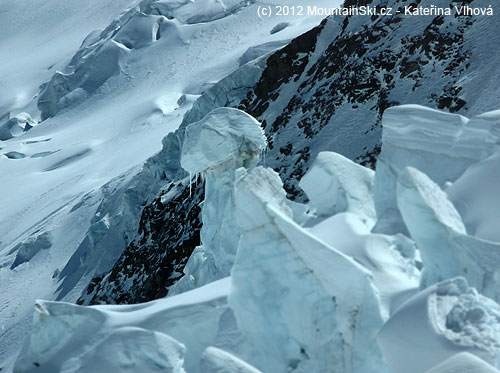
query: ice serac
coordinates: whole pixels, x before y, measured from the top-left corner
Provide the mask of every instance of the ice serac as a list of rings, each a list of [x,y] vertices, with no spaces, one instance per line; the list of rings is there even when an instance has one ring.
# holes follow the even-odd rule
[[[29,261],[37,254],[42,250],[46,250],[50,249],[51,245],[51,238],[49,232],[45,232],[40,235],[28,238],[24,241],[15,246],[12,250],[13,252],[17,251],[16,258],[11,266],[11,270],[12,269],[24,263]]]
[[[200,244],[201,204],[204,194],[203,185],[189,187],[188,177],[180,164],[180,156],[187,126],[202,119],[211,111],[219,107],[236,106],[258,79],[265,63],[265,59],[258,59],[244,65],[205,91],[193,104],[192,108],[186,114],[179,129],[163,138],[163,149],[147,161],[141,171],[130,182],[123,185],[123,192],[115,191],[111,197],[107,197],[99,209],[99,216],[109,215],[111,219],[132,227],[123,230],[129,236],[134,235],[138,224],[140,235],[130,243],[113,268],[108,276],[96,276],[80,299],[83,304],[93,304],[114,303],[118,304],[144,302],[164,296],[172,285],[177,280],[194,248]],[[95,246],[94,251],[110,253],[109,247],[121,248],[127,244],[109,244],[105,235]],[[144,209],[142,202],[156,195],[156,198]],[[117,207],[128,211],[126,220],[122,213],[116,214]],[[116,199],[118,194],[124,195],[123,203]],[[186,229],[177,229],[176,225],[180,225]],[[162,219],[166,223],[159,223],[157,219]],[[100,245],[106,245],[107,249],[103,250]],[[90,231],[89,236],[97,242]],[[175,223],[170,216],[175,216]],[[112,229],[109,233],[114,234]]]
[[[377,294],[368,271],[343,254],[321,242],[303,229],[292,220],[292,213],[286,202],[286,195],[278,174],[261,166],[248,171],[239,168],[235,189],[236,218],[242,229],[242,234],[236,259],[232,271],[232,289],[229,299],[229,304],[233,311],[240,329],[257,351],[255,367],[266,371],[279,372],[342,372],[387,371],[376,343],[376,336],[383,323]]]
[[[22,133],[27,131],[37,125],[37,122],[32,119],[28,113],[22,112],[2,123],[0,122],[0,141],[5,141],[14,137],[20,136]],[[0,118],[0,121],[6,119],[10,116],[8,114],[5,118]]]
[[[382,123],[383,127],[382,141],[383,147],[378,159],[375,180],[375,205],[378,216],[397,208],[396,197],[396,186],[398,177],[405,167],[414,167],[425,173],[440,186],[458,179],[469,166],[489,156],[498,148],[500,121],[495,118],[480,116],[469,119],[461,115],[447,113],[415,105],[404,105],[396,107],[391,107],[384,112]]]
[[[469,234],[479,238],[500,243],[500,231],[497,224],[500,220],[500,195],[497,188],[500,184],[500,152],[497,151],[494,155],[469,167],[463,175],[452,185],[446,189],[446,192],[460,214]]]
[[[37,105],[41,113],[41,119],[44,120],[54,115],[64,108],[68,107],[87,98],[113,76],[120,74],[124,58],[128,55],[130,51],[147,47],[160,38],[162,34],[174,39],[180,39],[179,24],[176,20],[168,20],[163,16],[140,12],[140,7],[136,6],[126,11],[117,19],[100,32],[96,31],[89,34],[69,63],[62,71],[56,71],[50,80],[42,85]]]
[[[184,23],[191,24],[211,22],[228,16],[255,2],[255,0],[201,0],[191,1],[187,0],[165,1],[156,1],[146,0],[141,4],[141,8],[145,11],[149,11],[154,14],[162,15],[168,18],[174,18],[179,20]]]
[[[202,355],[201,360],[201,371],[205,373],[260,373],[262,372],[231,354],[225,351],[215,347],[208,347]]]
[[[234,186],[235,170],[240,167],[251,168],[257,164],[266,145],[264,134],[258,122],[251,116],[237,109],[227,108],[218,108],[207,114],[203,119],[188,126],[186,130],[181,156],[181,166],[187,171],[194,174],[202,173],[205,178],[205,200],[202,212],[203,225],[200,234],[202,245],[196,248],[189,259],[184,270],[185,276],[170,289],[171,295],[183,292],[229,275],[236,253],[240,236],[240,229],[234,217]]]
[[[184,361],[185,346],[166,334],[135,327],[123,327],[111,333],[90,350],[79,357],[68,360],[62,367],[62,371],[69,373],[121,372],[138,372],[151,373],[155,372],[186,373],[183,367]]]
[[[299,185],[306,193],[310,201],[310,206],[314,209],[319,216],[331,216],[337,213],[344,212],[349,212],[357,214],[371,229],[376,219],[373,197],[373,188],[374,172],[370,169],[364,167],[350,160],[339,154],[332,152],[320,152],[313,163],[311,168],[302,179]]]
[[[433,285],[413,297],[402,306],[398,310],[384,326],[379,335],[378,340],[385,358],[395,373],[419,373],[424,372],[460,352],[468,352],[489,363],[498,367],[500,360],[500,306],[493,301],[477,293],[475,289],[469,286],[465,279],[459,277]],[[466,372],[464,369],[456,372]]]
[[[419,284],[420,272],[417,268],[416,261],[416,250],[415,243],[410,239],[400,234],[392,236],[371,233],[364,223],[357,215],[350,213],[339,213],[320,222],[306,229],[319,239],[350,257],[370,271],[373,277],[374,284],[379,292],[380,302],[384,317],[388,317],[398,306],[417,291]]]
[[[200,361],[202,353],[210,346],[217,345],[217,339],[224,327],[221,323],[222,316],[227,310],[227,296],[230,286],[229,279],[223,279],[207,286],[178,296],[138,305],[83,307],[67,303],[38,301],[35,307],[32,335],[15,364],[14,372],[41,372],[46,373],[61,372],[153,372],[160,371],[176,373],[193,372],[200,372]]]
[[[466,352],[462,352],[455,355],[431,369],[425,373],[499,373],[500,371],[485,362],[474,355]]]
[[[397,202],[405,223],[421,252],[424,267],[424,271],[422,276],[421,287],[425,287],[440,281],[459,276],[465,277],[472,286],[485,295],[499,302],[500,298],[500,245],[495,243],[477,238],[466,234],[466,230],[458,213],[443,191],[423,173],[409,166],[400,175],[397,187]]]

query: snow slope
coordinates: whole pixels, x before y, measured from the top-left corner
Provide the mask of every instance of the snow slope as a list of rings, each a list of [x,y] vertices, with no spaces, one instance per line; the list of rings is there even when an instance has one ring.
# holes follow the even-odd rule
[[[218,107],[227,106],[242,109],[261,121],[270,145],[261,163],[278,171],[290,198],[302,202],[307,199],[298,182],[312,165],[318,154],[323,151],[334,151],[356,162],[373,167],[380,151],[382,115],[387,108],[399,104],[418,104],[453,112],[474,114],[495,109],[499,98],[497,79],[498,54],[486,40],[497,40],[498,11],[492,17],[473,17],[405,16],[401,14],[391,17],[331,17],[320,25],[292,40],[283,48],[273,52],[264,59],[249,62],[208,89],[196,100],[177,132],[163,141],[162,151],[149,159],[134,185],[134,194],[150,200],[139,224],[139,231],[111,271],[98,274],[83,293],[80,302],[87,304],[139,302],[165,295],[176,280],[189,255],[199,243],[201,213],[196,208],[201,201],[201,190],[197,188],[193,198],[180,198],[189,195],[186,173],[180,167],[180,147],[183,141],[183,128]],[[392,212],[377,221],[374,233],[408,233],[399,216],[395,216]],[[412,0],[386,1],[362,0],[363,5],[387,4],[392,7],[410,5]],[[182,232],[158,221],[176,215],[175,223],[187,227]],[[422,6],[450,6],[447,1],[421,1]],[[472,0],[470,6],[488,6],[488,1]],[[358,1],[348,1],[347,5],[356,5]],[[168,194],[170,186],[178,192]],[[177,243],[181,243],[182,250],[177,250]]]
[[[74,301],[95,273],[102,274],[110,269],[137,230],[141,210],[148,199],[153,199],[158,189],[153,185],[151,194],[141,192],[151,186],[135,185],[134,177],[148,158],[161,149],[163,137],[176,129],[195,98],[213,84],[239,67],[240,59],[249,48],[290,39],[316,25],[322,19],[318,16],[301,18],[284,17],[258,18],[256,3],[239,1],[182,3],[165,1],[156,3],[123,1],[49,1],[40,6],[28,1],[8,1],[0,3],[0,22],[2,26],[0,80],[0,125],[24,111],[37,121],[45,119],[28,132],[18,133],[0,144],[0,183],[4,189],[0,201],[0,281],[2,288],[0,295],[0,360],[11,359],[29,329],[29,314],[34,300],[38,298]],[[289,21],[289,26],[277,33],[269,33],[279,22]]]
[[[0,201],[0,284],[0,359],[11,362],[29,328],[28,313],[36,297],[74,301],[95,274],[112,278],[109,272],[125,247],[136,235],[140,211],[151,202],[154,207],[144,210],[164,222],[175,210],[196,222],[203,193],[201,184],[185,197],[191,183],[181,180],[186,176],[177,163],[182,130],[160,142],[166,134],[201,118],[216,106],[240,106],[262,121],[271,148],[263,161],[280,172],[289,196],[304,201],[306,197],[297,185],[320,151],[333,150],[369,165],[378,152],[382,115],[387,107],[400,103],[423,103],[451,111],[476,113],[492,108],[498,101],[498,57],[491,45],[498,41],[497,18],[454,17],[443,20],[438,17],[333,18],[289,43],[281,51],[272,51],[320,22],[319,18],[274,17],[258,19],[255,3],[234,1],[218,2],[200,0],[194,3],[144,1],[138,9],[127,2],[102,3],[49,1],[38,7],[28,2],[2,1],[0,17],[7,30],[0,43],[3,59],[1,72],[0,124],[4,140],[0,144],[0,182],[6,192]],[[402,298],[386,302],[384,317],[412,293],[413,280],[405,270],[418,262],[398,252],[412,249],[404,239],[374,236],[363,231],[356,232],[353,246],[348,238],[334,244],[326,229],[316,229],[322,244],[337,246],[375,273],[383,261],[393,267],[387,277],[378,276],[381,293],[389,298],[396,293]],[[158,278],[152,277],[146,299],[164,296],[187,260],[189,249],[175,254],[174,268]],[[456,179],[470,164],[491,155],[498,133],[488,132],[488,146],[472,149],[473,159],[452,176]],[[375,225],[377,233],[394,233],[417,234],[396,215],[397,228],[390,219]],[[127,279],[125,291],[142,286],[138,273],[146,269],[128,264],[126,255],[124,262],[135,277]],[[409,280],[400,288],[384,289],[394,274]],[[466,228],[486,225],[478,215],[466,218]],[[305,207],[288,201],[287,205],[300,215]],[[355,219],[335,217],[352,230]],[[144,235],[138,251],[150,244],[148,233]],[[177,243],[169,230],[161,241]],[[496,114],[490,113],[481,118],[491,124]],[[207,353],[208,360],[224,359],[216,353]],[[29,118],[45,120],[26,132],[21,131],[36,124]],[[465,245],[484,237],[466,236]],[[497,275],[494,271],[486,275],[493,285]],[[267,59],[244,61],[271,52]],[[472,0],[472,5],[489,5],[485,0]],[[445,0],[421,4],[449,5]],[[293,223],[308,221],[305,213]],[[184,237],[189,241],[195,233],[186,231]],[[382,247],[380,256],[368,251]],[[152,335],[138,333],[147,341]],[[151,223],[145,218],[140,229]],[[428,266],[434,257],[424,258]],[[429,114],[438,121],[440,114]],[[148,232],[162,231],[156,226]],[[137,335],[127,330],[124,335]]]
[[[490,250],[491,262],[482,262],[480,238],[466,235],[460,216],[442,190],[422,171],[403,165],[394,192],[399,210],[410,236],[371,233],[366,224],[366,208],[313,211],[321,202],[349,192],[356,193],[355,185],[364,190],[368,172],[337,154],[324,153],[305,179],[316,175],[320,186],[338,183],[335,189],[308,189],[316,193],[305,214],[298,203],[288,201],[283,184],[276,170],[255,165],[264,142],[259,123],[243,112],[235,109],[225,108],[214,110],[188,128],[182,151],[182,164],[190,171],[203,171],[207,178],[205,200],[202,207],[203,225],[200,250],[195,250],[191,258],[197,260],[200,252],[208,249],[214,263],[227,263],[227,234],[239,234],[234,261],[229,276],[189,291],[147,303],[133,305],[84,307],[62,302],[38,301],[35,306],[34,324],[30,339],[14,364],[14,372],[90,372],[104,369],[185,372],[362,372],[415,373],[429,371],[493,371],[500,366],[500,305],[488,296],[496,297],[497,266],[490,270],[484,266],[498,259],[498,253]],[[191,264],[184,271],[201,283],[225,275],[226,268]],[[421,140],[409,132],[393,145],[421,145]],[[369,188],[363,198],[376,206],[377,194]],[[396,108],[401,120],[413,120],[403,114],[408,107]],[[210,190],[218,182],[224,183],[217,191]],[[463,174],[483,163],[477,161]],[[434,124],[444,114],[435,113]],[[420,252],[424,271],[418,267]],[[140,349],[131,347],[139,339]],[[415,106],[411,110],[426,110]],[[227,144],[219,146],[222,138]]]

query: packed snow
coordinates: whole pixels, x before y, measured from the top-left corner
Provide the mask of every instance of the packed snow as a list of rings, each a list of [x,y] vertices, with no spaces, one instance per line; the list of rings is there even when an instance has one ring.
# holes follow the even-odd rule
[[[499,371],[492,366],[486,363],[482,360],[467,352],[463,352],[453,356],[425,373],[498,373]]]
[[[372,207],[377,205],[376,175],[334,153],[323,153],[305,178],[305,190],[311,194],[310,204],[302,205],[288,201],[280,177],[271,169],[255,165],[266,142],[258,122],[241,110],[223,108],[209,112],[203,119],[188,126],[182,150],[181,162],[188,172],[203,172],[207,192],[203,206],[203,224],[202,244],[193,254],[186,271],[188,286],[163,299],[139,305],[82,307],[67,303],[37,301],[31,337],[16,361],[14,372],[90,372],[105,369],[128,371],[211,372],[381,372],[410,373],[433,372],[495,372],[500,365],[500,307],[495,283],[498,279],[496,243],[468,234],[459,213],[445,192],[413,163],[398,159],[399,170],[395,188],[390,190],[401,220],[393,224],[407,226],[409,235],[375,233],[370,231],[377,218]],[[495,155],[483,161],[477,160],[463,170],[462,199],[467,197],[468,174],[490,168],[497,159]],[[411,144],[410,138],[401,137],[391,147]],[[198,262],[208,255],[212,255],[212,266]],[[222,270],[218,263],[230,265],[229,274]],[[393,169],[386,157],[382,170]],[[360,198],[367,203],[356,208]],[[482,224],[480,213],[473,217]],[[140,348],[134,348],[136,341],[141,341]],[[443,115],[433,119],[437,123]]]
[[[386,360],[396,372],[403,372],[414,373],[424,372],[443,361],[462,351],[467,351],[498,367],[500,354],[498,313],[500,309],[499,305],[491,300],[477,293],[474,289],[469,287],[465,279],[461,278],[455,278],[432,286],[415,295],[397,310],[386,323],[380,333],[378,340]]]
[[[75,302],[94,275],[104,273],[112,267],[136,231],[142,207],[161,188],[155,183],[140,185],[134,177],[143,169],[144,162],[162,148],[162,139],[177,129],[195,100],[217,82],[240,69],[252,85],[262,69],[256,66],[260,57],[320,23],[322,16],[295,17],[291,16],[258,18],[256,2],[235,0],[159,1],[120,0],[109,2],[90,0],[48,0],[41,4],[26,0],[5,0],[0,3],[0,22],[2,26],[0,76],[0,179],[5,198],[0,198],[0,362],[0,367],[11,366],[30,329],[31,310],[37,298]],[[273,5],[299,5],[301,1],[272,0]],[[270,33],[281,22],[289,23],[279,33]],[[251,58],[254,65],[239,65]]]
[[[263,67],[262,58],[321,21],[320,17],[257,16],[257,1],[230,0],[114,1],[49,0],[40,5],[28,0],[4,0],[0,5],[1,41],[0,88],[9,94],[0,96],[0,184],[4,187],[0,210],[0,370],[19,372],[105,372],[110,371],[196,373],[318,372],[437,373],[499,372],[500,364],[500,256],[498,180],[500,156],[500,111],[495,111],[468,118],[415,105],[404,105],[387,109],[382,117],[383,145],[375,172],[332,152],[320,152],[300,183],[308,203],[289,201],[281,179],[273,169],[257,165],[267,146],[260,122],[238,109],[220,108],[238,100],[243,86],[256,84]],[[201,244],[189,259],[184,276],[164,299],[137,305],[84,307],[73,304],[92,276],[109,270],[137,228],[140,210],[159,189],[158,182],[137,186],[137,175],[157,171],[144,163],[170,141],[179,150],[181,170],[164,161],[163,179],[180,172],[203,175],[205,190]],[[303,5],[302,1],[271,0],[270,5]],[[181,124],[186,126],[182,144],[172,134]],[[334,6],[341,1],[317,0],[315,5]]]

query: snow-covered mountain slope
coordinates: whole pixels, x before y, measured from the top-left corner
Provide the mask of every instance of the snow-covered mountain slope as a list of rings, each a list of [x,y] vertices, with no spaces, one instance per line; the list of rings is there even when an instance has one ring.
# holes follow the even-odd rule
[[[279,172],[289,197],[303,202],[308,199],[297,184],[321,151],[331,150],[364,164],[373,164],[380,147],[381,117],[387,107],[400,103],[417,103],[470,115],[498,107],[498,53],[490,46],[498,43],[498,13],[490,17],[459,16],[332,17],[313,29],[323,17],[278,16],[258,18],[258,3],[232,0],[114,2],[110,4],[52,0],[38,7],[28,2],[2,2],[0,16],[7,32],[0,42],[2,56],[13,56],[2,61],[0,109],[0,181],[6,192],[0,201],[0,305],[0,360],[11,361],[29,327],[29,311],[36,298],[73,301],[83,292],[82,302],[132,303],[162,297],[179,278],[192,251],[200,242],[200,205],[203,199],[203,184],[191,182],[179,163],[185,128],[218,107],[229,106],[243,109],[261,121],[270,146],[261,163]],[[407,266],[417,263],[409,243],[383,233],[409,233],[401,215],[377,220],[374,235],[364,231],[347,214],[336,218],[356,233],[355,239],[339,239],[340,252],[360,255],[359,261],[377,270],[375,258],[405,277],[401,287],[384,288],[383,312],[389,312],[415,291]],[[410,5],[410,1],[362,1],[346,1],[346,5],[375,5],[382,3],[395,8]],[[298,223],[308,221],[304,206],[287,201]],[[487,225],[477,214],[463,219],[467,228]],[[374,277],[375,286],[389,284],[393,270]],[[367,249],[390,246],[389,255],[371,256]],[[211,349],[205,356],[208,365],[225,359]],[[421,1],[418,5],[450,6],[450,1]],[[489,6],[485,0],[471,0],[469,6]],[[314,2],[319,6],[336,6],[327,0]],[[359,242],[362,249],[353,248],[352,241]],[[92,276],[100,276],[85,289]],[[431,266],[433,257],[422,258]],[[463,5],[463,1],[451,1],[451,5]],[[317,237],[326,231],[317,227]],[[277,0],[270,4],[292,4]]]
[[[332,150],[360,163],[373,166],[380,149],[381,135],[380,117],[387,107],[399,104],[421,104],[453,112],[476,114],[488,110],[496,109],[500,94],[496,83],[498,55],[485,40],[497,40],[498,14],[488,17],[405,16],[404,12],[390,17],[331,17],[317,27],[295,39],[265,60],[247,64],[216,84],[199,98],[184,118],[183,125],[199,120],[212,109],[222,106],[238,107],[261,121],[270,145],[261,163],[279,172],[289,196],[302,202],[306,198],[298,183],[321,151]],[[199,231],[187,230],[173,233],[167,226],[142,230],[126,250],[111,273],[97,276],[80,300],[85,303],[130,302],[154,299],[144,291],[152,281],[163,286],[161,293],[165,295],[176,273],[148,267],[142,258],[151,258],[163,268],[174,268],[165,250],[172,253],[174,249],[168,242],[190,242],[192,251],[199,243]],[[179,169],[179,147],[183,140],[182,130],[165,140],[162,151],[148,161],[137,183],[144,186],[186,177]],[[191,211],[192,201],[186,201],[185,216],[178,224],[194,227],[193,218],[186,212]],[[383,1],[395,9],[410,5],[411,1]],[[450,2],[419,1],[419,6],[449,6]],[[378,5],[379,1],[347,1],[346,5]],[[472,0],[470,6],[489,6],[484,0]],[[144,277],[131,288],[129,282],[139,276]],[[380,220],[377,229],[382,233],[387,229]],[[143,227],[153,226],[146,223],[147,216],[143,215]],[[159,208],[156,202],[145,211]],[[462,1],[450,3],[461,7]],[[138,257],[137,251],[147,253]],[[146,277],[142,268],[148,268]],[[176,205],[176,211],[183,209]]]
[[[18,349],[29,327],[30,310],[36,298],[75,301],[94,275],[109,271],[129,242],[134,238],[144,206],[155,199],[164,180],[144,184],[135,178],[146,160],[161,149],[164,136],[176,130],[196,97],[238,68],[244,55],[247,59],[267,52],[320,23],[322,16],[259,18],[256,3],[249,1],[223,1],[201,0],[195,2],[155,1],[69,1],[51,0],[41,5],[26,1],[3,1],[0,5],[0,23],[2,27],[0,77],[0,127],[8,133],[0,143],[0,184],[2,188],[0,224],[0,361],[5,360]],[[270,33],[279,23],[288,22],[288,26],[277,32]],[[178,259],[186,261],[190,251]],[[290,2],[272,1],[274,5]]]
[[[119,0],[111,2],[101,2],[90,0],[79,1],[73,0],[66,1],[54,0],[49,0],[42,3],[35,3],[29,0],[4,0],[0,5],[0,16],[2,27],[2,36],[0,40],[0,47],[2,58],[0,73],[0,116],[2,125],[6,118],[24,111],[29,113],[34,119],[39,119],[39,115],[36,110],[36,102],[40,91],[39,86],[47,81],[53,76],[55,71],[63,68],[88,34],[96,29],[100,29],[105,27],[124,10],[135,4],[136,0]]]
[[[361,172],[360,166],[335,153],[322,153],[304,180],[317,176],[319,186],[336,184],[338,188],[304,188],[315,194],[311,204],[303,205],[288,200],[279,174],[270,168],[255,165],[263,140],[260,124],[242,111],[220,107],[187,127],[182,149],[182,165],[192,171],[203,171],[207,186],[202,210],[203,226],[201,245],[190,259],[201,265],[187,266],[192,283],[225,274],[223,266],[209,264],[229,263],[227,232],[240,234],[230,276],[183,293],[147,303],[132,305],[79,306],[61,302],[36,302],[32,336],[15,363],[14,372],[89,372],[107,369],[126,371],[212,372],[297,372],[394,373],[482,371],[495,372],[500,365],[500,305],[486,296],[500,285],[498,266],[492,271],[484,269],[481,255],[464,256],[452,246],[465,241],[457,239],[444,240],[441,233],[445,224],[470,241],[480,238],[466,234],[461,218],[444,191],[423,172],[411,167],[412,157],[389,157],[384,160],[389,170],[397,164],[402,168],[396,189],[387,188],[385,192],[397,199],[396,208],[404,220],[394,225],[408,225],[409,237],[368,232],[365,208],[352,208],[348,211],[321,208],[335,197],[357,192],[353,185],[365,190],[364,200],[372,207],[389,197],[375,193],[379,179],[368,170]],[[388,109],[382,120],[384,131],[394,131],[395,123],[408,122],[409,128],[420,120],[410,114],[418,110],[426,112],[432,123],[445,129],[455,115],[412,105]],[[422,139],[409,130],[390,143],[388,148],[418,148]],[[462,133],[479,118],[487,118],[489,131],[485,131],[485,148],[495,131],[495,115],[489,113],[468,120],[465,116]],[[454,260],[442,261],[444,252],[454,254],[472,269],[456,275],[462,268]],[[430,144],[442,142],[450,133],[445,131],[427,139]],[[426,272],[442,274],[427,288]],[[480,160],[462,171],[465,176],[484,162]],[[444,164],[435,162],[424,166],[434,172]],[[478,220],[500,219],[498,208],[494,216],[487,214]],[[483,253],[475,244],[469,244],[469,253]],[[428,232],[423,242],[416,221]],[[413,240],[422,254],[421,271]],[[375,188],[366,188],[367,173]],[[449,180],[448,186],[461,182],[461,178]],[[482,269],[483,281],[478,280],[477,268]],[[132,348],[135,341],[141,341],[140,348]]]

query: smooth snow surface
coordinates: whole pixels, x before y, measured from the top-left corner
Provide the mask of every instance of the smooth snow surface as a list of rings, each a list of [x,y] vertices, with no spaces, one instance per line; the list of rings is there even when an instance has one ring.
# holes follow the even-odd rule
[[[427,371],[426,373],[496,373],[500,372],[492,366],[486,363],[482,360],[471,354],[466,352],[464,352],[455,355],[433,368]]]
[[[342,212],[352,212],[358,215],[370,229],[372,227],[376,219],[373,197],[373,186],[374,172],[371,170],[359,165],[337,153],[329,152],[323,152],[318,155],[311,168],[302,179],[299,186],[306,192],[310,200],[310,205],[316,212],[319,216],[330,216]]]
[[[380,300],[384,315],[387,316],[393,311],[405,300],[414,293],[419,281],[420,273],[416,267],[416,248],[413,241],[400,234],[393,236],[378,234],[373,234],[368,231],[359,217],[350,213],[340,213],[322,221],[308,229],[312,234],[334,248],[351,257],[371,272],[374,284],[380,294]]]
[[[201,366],[202,372],[207,373],[258,373],[261,371],[258,370],[231,354],[215,347],[208,347],[202,355]]]
[[[102,274],[111,268],[137,230],[141,211],[148,199],[155,195],[159,187],[156,183],[138,185],[136,178],[145,161],[162,148],[162,139],[177,128],[197,97],[208,91],[210,86],[239,69],[243,55],[257,63],[261,55],[319,24],[322,16],[297,17],[291,16],[258,18],[256,2],[236,0],[157,1],[119,0],[48,0],[41,3],[28,0],[2,0],[0,4],[0,56],[0,183],[4,189],[0,205],[0,360],[10,367],[30,329],[32,307],[36,299],[75,301],[93,276]],[[254,84],[261,70],[254,65],[242,65],[239,77],[225,84]],[[273,0],[270,5],[303,5],[303,1]],[[289,25],[274,35],[269,32],[283,21]],[[218,101],[232,96],[229,90],[223,95],[213,95]],[[50,236],[50,247],[38,236],[45,233]],[[333,4],[328,0],[320,0],[318,4]],[[268,43],[268,47],[250,49]]]
[[[475,287],[484,294],[500,302],[500,244],[487,241],[467,235],[460,216],[443,191],[424,174],[417,170],[409,167],[401,173],[398,183],[397,192],[398,204],[404,220],[413,238],[420,249],[424,266],[421,286],[426,287],[442,280],[457,276],[463,276]]]
[[[497,188],[500,184],[500,151],[497,151],[495,154],[488,158],[471,166],[457,181],[446,190],[448,196],[460,214],[469,234],[479,238],[500,243],[500,230],[498,224],[500,217],[500,195]]]
[[[405,165],[389,177],[396,177],[394,189],[386,189],[381,197],[372,189],[373,173],[333,153],[323,153],[303,182],[312,202],[306,205],[288,201],[279,175],[274,170],[256,164],[265,143],[258,122],[240,110],[223,108],[212,111],[188,126],[181,152],[181,164],[190,172],[200,172],[204,175],[206,192],[202,208],[203,227],[201,243],[189,259],[184,278],[174,288],[178,295],[139,305],[79,307],[69,303],[40,301],[36,303],[33,330],[29,342],[19,356],[14,369],[19,372],[90,372],[102,369],[127,371],[132,365],[145,372],[158,368],[174,372],[254,373],[269,372],[421,373],[433,369],[438,372],[459,372],[463,369],[491,370],[500,366],[500,305],[494,301],[499,299],[498,244],[470,234],[447,194],[424,171]],[[458,162],[464,176],[456,178],[456,195],[452,184],[445,183],[449,194],[477,204],[471,195],[469,175],[496,167],[495,155],[484,160]],[[19,250],[19,268],[26,264],[54,240],[51,236],[36,236]],[[379,198],[397,201],[391,208],[395,217],[384,215],[382,224],[375,220],[374,208]],[[496,214],[492,209],[490,215],[470,214],[477,227]],[[382,227],[392,231],[407,226],[406,235],[371,232]],[[425,108],[411,107],[411,111],[424,112],[432,123],[439,123]],[[400,132],[399,143],[404,150],[413,143]],[[96,233],[109,222],[105,216],[94,223]],[[381,172],[395,169],[387,158]],[[141,348],[133,348],[135,341],[140,341]],[[428,174],[439,174],[433,168]]]
[[[405,303],[389,320],[380,333],[379,342],[386,360],[397,373],[418,373],[423,372],[461,351],[467,351],[476,355],[492,364],[497,365],[500,352],[500,325],[498,317],[500,310],[500,306],[491,300],[479,294],[462,278],[455,278],[430,287],[415,296]]]

